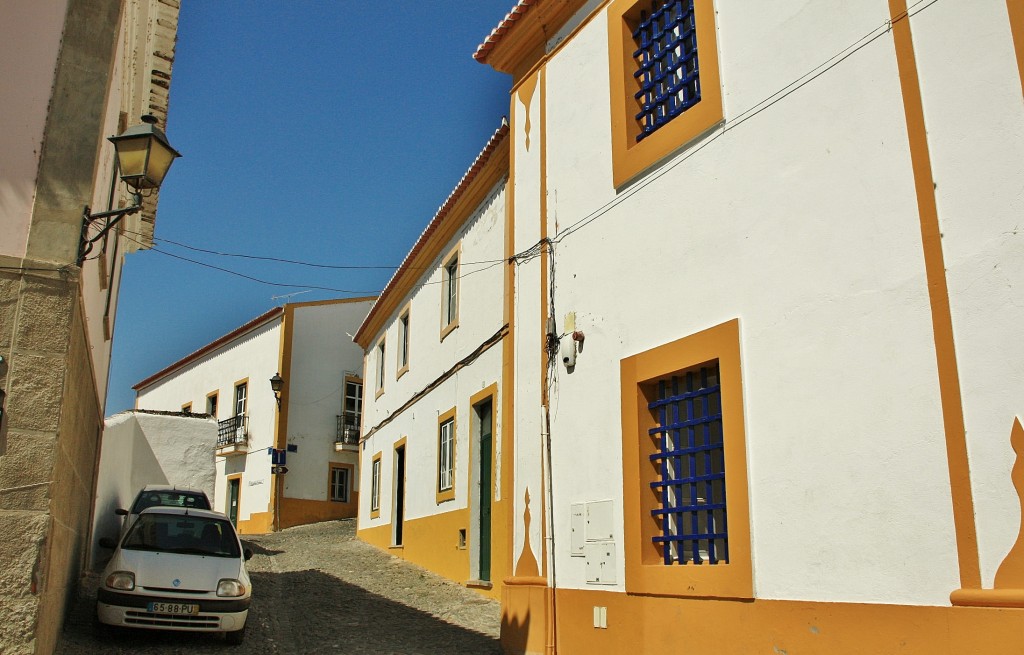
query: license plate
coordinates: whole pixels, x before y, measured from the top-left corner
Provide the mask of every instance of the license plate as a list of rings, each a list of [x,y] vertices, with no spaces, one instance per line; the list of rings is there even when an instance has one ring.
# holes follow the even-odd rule
[[[158,602],[152,602],[147,604],[147,611],[151,613],[183,615],[193,615],[198,614],[199,608],[199,604],[172,603]]]

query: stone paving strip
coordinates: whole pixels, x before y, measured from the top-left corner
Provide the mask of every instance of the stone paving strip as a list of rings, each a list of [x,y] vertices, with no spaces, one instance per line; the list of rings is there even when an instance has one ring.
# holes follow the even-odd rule
[[[355,539],[355,520],[343,520],[298,527],[267,535],[245,536],[242,541],[256,553],[248,565],[254,588],[245,641],[241,646],[228,646],[220,635],[141,630],[118,630],[99,639],[94,635],[93,619],[97,575],[86,577],[78,603],[71,612],[56,651],[57,655],[185,655],[221,652],[269,655],[302,655],[318,653],[365,655],[448,655],[454,653],[499,655],[500,604]]]

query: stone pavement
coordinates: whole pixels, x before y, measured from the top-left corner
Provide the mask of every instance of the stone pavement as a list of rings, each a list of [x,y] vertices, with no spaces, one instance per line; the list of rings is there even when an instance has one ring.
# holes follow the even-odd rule
[[[296,527],[274,534],[245,537],[244,541],[256,553],[247,565],[255,588],[244,645],[229,648],[221,636],[139,630],[120,630],[100,641],[93,636],[92,617],[96,579],[86,580],[78,606],[72,611],[56,651],[57,655],[88,655],[97,654],[180,655],[224,651],[241,654],[292,655],[326,653],[365,655],[445,655],[456,653],[499,655],[500,604],[354,539],[354,519]]]

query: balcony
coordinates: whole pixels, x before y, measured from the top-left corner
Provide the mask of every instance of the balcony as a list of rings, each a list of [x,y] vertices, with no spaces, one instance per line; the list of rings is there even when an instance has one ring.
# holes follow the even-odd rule
[[[238,415],[218,422],[218,436],[216,446],[216,455],[229,455],[237,453],[248,453],[247,415]]]
[[[348,450],[358,450],[360,429],[358,416],[348,415],[338,415],[335,445],[335,451]]]

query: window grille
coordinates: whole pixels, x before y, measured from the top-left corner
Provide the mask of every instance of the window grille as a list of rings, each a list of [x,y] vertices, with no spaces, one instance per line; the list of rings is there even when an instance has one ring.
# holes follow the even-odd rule
[[[653,537],[653,542],[663,551],[664,564],[710,564],[729,563],[726,515],[724,454],[719,366],[715,363],[656,382],[657,399],[647,405],[657,421],[657,427],[650,429],[649,434],[655,441],[655,453],[649,457],[659,472],[658,480],[649,484],[660,499],[660,507],[651,513],[660,526],[660,534]]]
[[[439,447],[439,491],[451,490],[453,486],[453,461],[454,439],[454,420],[448,420],[441,424],[439,438],[440,442]]]
[[[700,90],[696,33],[693,4],[693,0],[654,0],[650,14],[641,11],[640,22],[632,34],[638,48],[632,53],[639,69],[633,74],[641,89],[634,95],[641,109],[635,116],[642,130],[635,138],[638,142],[700,101]]]

